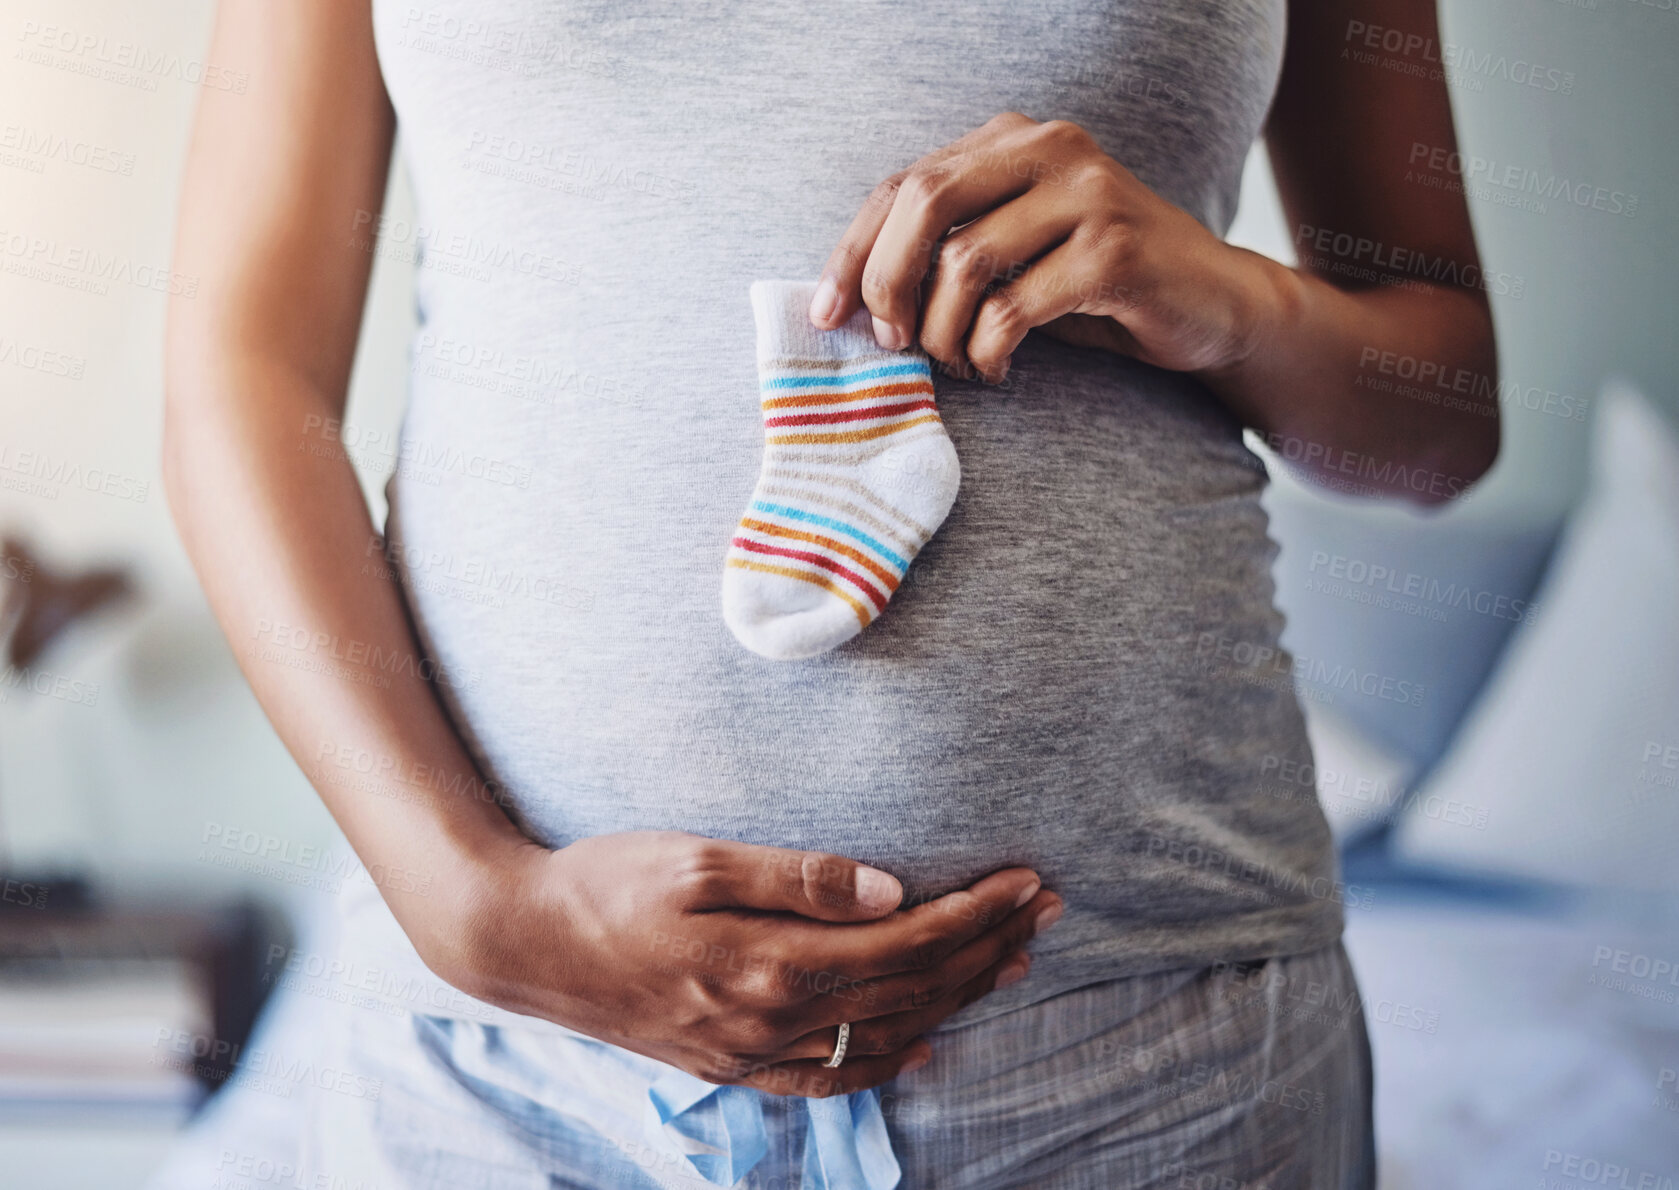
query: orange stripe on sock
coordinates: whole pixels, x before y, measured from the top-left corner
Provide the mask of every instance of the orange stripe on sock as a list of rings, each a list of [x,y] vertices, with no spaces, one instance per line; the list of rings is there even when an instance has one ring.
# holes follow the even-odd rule
[[[889,596],[881,592],[862,575],[829,556],[814,551],[769,543],[738,534],[732,541],[734,548],[757,554],[788,558],[818,567],[846,580],[855,589],[866,596],[877,609],[883,611]]]
[[[768,565],[731,557],[726,564],[731,567],[778,575],[807,582],[821,587],[850,605],[857,617],[861,627],[866,628],[871,621],[867,610],[864,605],[841,589],[834,583],[819,575],[786,567]]]
[[[816,544],[854,560],[868,569],[882,584],[888,592],[895,591],[898,581],[894,575],[860,551],[824,535],[790,529],[776,524],[746,518],[741,521],[742,527],[765,534]]]
[[[766,437],[766,443],[772,445],[803,445],[853,443],[873,440],[917,426],[940,421],[939,415],[935,412],[921,417],[871,429],[836,433],[814,433]]]

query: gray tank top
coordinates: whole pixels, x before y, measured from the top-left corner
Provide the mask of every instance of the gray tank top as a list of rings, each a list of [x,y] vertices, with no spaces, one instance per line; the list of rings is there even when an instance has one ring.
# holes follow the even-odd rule
[[[1261,465],[1242,443],[1240,424],[1192,379],[1032,335],[1018,352],[1007,392],[936,377],[937,399],[963,468],[958,502],[877,624],[831,653],[802,663],[766,662],[735,642],[720,616],[721,563],[761,462],[750,282],[814,276],[876,182],[1005,110],[1077,122],[1153,189],[1222,235],[1278,76],[1285,0],[945,0],[829,6],[775,0],[375,0],[378,46],[418,204],[417,222],[384,227],[391,248],[416,254],[420,323],[388,532],[420,636],[446,678],[442,691],[461,734],[533,838],[552,846],[604,832],[662,828],[857,857],[898,875],[912,900],[943,894],[1003,865],[1030,864],[1068,901],[1064,921],[1036,943],[1033,975],[955,1018],[967,1022],[1105,978],[1315,949],[1339,936],[1343,905],[1327,829],[1310,789],[1269,779],[1310,758],[1273,601]]]

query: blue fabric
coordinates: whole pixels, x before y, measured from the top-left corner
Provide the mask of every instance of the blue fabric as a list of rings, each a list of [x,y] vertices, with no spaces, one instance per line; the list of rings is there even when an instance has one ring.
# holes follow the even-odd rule
[[[684,1154],[692,1167],[715,1186],[733,1186],[757,1165],[769,1150],[761,1093],[747,1087],[715,1085],[675,1069],[656,1080],[647,1092],[662,1123],[675,1128],[683,1137],[710,1151]],[[803,1190],[894,1190],[900,1179],[900,1168],[890,1144],[877,1090],[871,1089],[838,1098],[798,1100],[808,1118],[802,1184]]]
[[[908,363],[892,365],[838,375],[812,378],[802,377],[779,378],[760,382],[763,389],[778,389],[838,385],[864,379],[874,379],[892,376],[918,374],[930,376],[930,365],[925,362]]]
[[[925,1067],[848,1098],[810,1099],[705,1083],[659,1061],[583,1035],[378,1012],[345,1004],[318,1005],[328,1026],[319,1065],[378,1080],[380,1094],[364,1098],[309,1084],[304,1168],[332,1171],[335,1184],[453,1190],[710,1190],[721,1185],[804,1190],[1107,1190],[1127,1186],[1204,1185],[1369,1190],[1374,1185],[1369,1056],[1362,999],[1341,947],[1307,955],[1105,981],[1002,1017],[932,1034],[933,1060]]]
[[[756,510],[814,523],[843,532],[867,545],[879,555],[893,563],[900,571],[907,570],[908,560],[881,544],[878,540],[847,524],[830,518],[805,512],[795,508],[753,500],[751,507]]]

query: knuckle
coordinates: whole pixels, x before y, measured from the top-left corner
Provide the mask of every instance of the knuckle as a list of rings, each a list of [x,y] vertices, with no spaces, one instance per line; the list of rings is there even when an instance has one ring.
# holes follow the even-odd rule
[[[1070,174],[1069,185],[1088,194],[1093,202],[1108,208],[1118,207],[1123,201],[1125,188],[1121,177],[1103,162],[1093,161],[1080,166]]]
[[[1030,117],[1016,111],[1005,111],[995,116],[988,122],[988,126],[1003,129],[1013,129],[1035,123]]]
[[[968,890],[959,890],[928,901],[921,909],[927,916],[923,924],[930,937],[960,929],[958,923],[971,921],[973,917],[974,894]]]
[[[948,241],[941,253],[941,263],[952,278],[968,289],[976,289],[989,282],[994,272],[996,257],[984,244],[972,237],[955,237]]]
[[[911,970],[924,970],[933,966],[942,958],[945,952],[940,938],[936,935],[924,933],[913,941],[908,948],[907,959]]]
[[[931,1008],[941,1001],[950,991],[947,979],[940,976],[925,981],[911,989],[908,998],[909,1007],[913,1010],[923,1010]]]
[[[991,913],[990,906],[986,900],[970,890],[962,890],[951,895],[946,901],[943,907],[943,912],[959,921],[983,925],[989,922]]]
[[[905,199],[924,209],[935,207],[949,188],[954,175],[952,168],[942,164],[930,164],[913,168],[903,183],[902,192]]]
[[[693,899],[702,899],[716,890],[721,878],[722,861],[718,849],[708,841],[702,840],[683,847],[673,859],[672,880],[679,891]]]
[[[1055,119],[1044,123],[1039,126],[1036,133],[1046,144],[1069,148],[1082,148],[1090,140],[1088,133],[1079,125],[1066,119]]]
[[[667,1002],[671,1004],[671,1016],[673,1020],[685,1020],[689,1028],[711,1028],[711,1023],[732,1000],[728,994],[723,980],[700,964],[685,962],[686,969],[679,972],[667,994]]]
[[[991,332],[1006,339],[1025,332],[1025,312],[1011,288],[1005,287],[992,292],[983,302],[981,311]]]
[[[983,341],[970,349],[970,361],[982,378],[991,379],[1009,357],[1001,345],[991,341]]]
[[[800,892],[807,904],[814,906],[825,906],[837,899],[829,892],[829,878],[831,871],[828,856],[818,852],[804,852],[799,861],[797,877]]]
[[[1107,273],[1123,271],[1133,263],[1139,240],[1128,223],[1116,220],[1107,222],[1093,233],[1090,249],[1090,254]]]
[[[866,302],[873,311],[877,306],[884,307],[895,295],[895,289],[891,278],[878,269],[869,269],[864,272],[861,283],[861,291]]]
[[[895,1024],[881,1027],[867,1042],[866,1053],[873,1056],[892,1054],[904,1047],[915,1034],[912,1030],[902,1025]]]
[[[879,183],[871,192],[867,200],[869,206],[879,209],[889,209],[894,204],[903,185],[906,174],[900,173],[891,176]]]
[[[734,992],[740,999],[757,1004],[779,1004],[787,999],[786,992],[768,963],[738,974],[734,986]]]
[[[971,236],[953,235],[944,240],[937,248],[936,259],[938,269],[942,273],[953,276],[965,275],[973,266],[979,248]]]

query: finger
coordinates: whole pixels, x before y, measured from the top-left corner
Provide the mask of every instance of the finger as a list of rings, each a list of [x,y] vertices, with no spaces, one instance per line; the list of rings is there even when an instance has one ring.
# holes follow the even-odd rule
[[[1067,187],[1037,187],[951,233],[939,246],[922,308],[920,347],[956,374],[966,377],[970,372],[964,347],[974,315],[989,286],[999,278],[1007,282],[1021,275],[1029,263],[1071,236],[1078,224],[1081,212]]]
[[[847,1094],[877,1086],[925,1064],[932,1052],[930,1042],[919,1038],[895,1053],[845,1058],[841,1066],[832,1069],[825,1065],[828,1055],[815,1059],[766,1064],[730,1081],[735,1085],[749,1086],[769,1094],[815,1098],[826,1098],[841,1094]]]
[[[683,859],[687,867],[681,882],[687,886],[683,906],[691,911],[742,908],[789,912],[826,922],[867,922],[891,912],[902,900],[902,885],[889,874],[847,858],[826,853],[779,848],[702,838],[693,843]]]
[[[867,260],[909,170],[901,171],[877,185],[827,261],[809,312],[812,323],[820,329],[833,329],[843,325],[862,304],[861,286]],[[930,166],[1035,122],[1017,113],[1004,113],[955,141],[922,157],[915,166]]]
[[[1035,122],[1006,126],[965,152],[929,165],[918,164],[909,171],[879,233],[863,272],[863,298],[873,317],[877,340],[885,347],[906,346],[916,338],[916,299],[935,247],[951,228],[964,224],[1042,183],[1064,190],[1076,175],[1078,161],[1094,147],[1087,133],[1067,121]]]
[[[789,1008],[776,1021],[790,1031],[815,1030],[848,1021],[852,1023],[929,1007],[1027,945],[1048,924],[1043,921],[1046,910],[1062,906],[1062,899],[1053,892],[1042,890],[995,927],[966,943],[941,962],[925,970],[899,973],[878,979],[842,984],[836,982],[825,999],[810,999]]]
[[[814,294],[808,314],[813,325],[820,329],[834,329],[844,324],[861,304],[860,287],[864,269],[875,240],[889,213],[907,171],[902,171],[884,180],[874,188],[830,255]]]
[[[1000,987],[1010,986],[1025,976],[1030,967],[1031,955],[1015,950],[1007,954],[925,1007],[875,1017],[852,1023],[847,1046],[847,1058],[893,1054],[972,1003]],[[779,1058],[784,1061],[831,1056],[835,1045],[835,1027],[828,1026],[814,1031],[793,1043]]]
[[[1013,868],[990,874],[969,887],[900,912],[880,921],[841,929],[791,922],[800,929],[782,931],[784,952],[837,977],[831,986],[842,986],[840,978],[854,982],[933,967],[970,940],[998,924],[1039,890],[1038,876],[1028,868]]]
[[[1105,288],[1112,288],[1095,253],[1076,234],[1029,267],[1021,277],[995,288],[980,301],[965,347],[968,360],[990,383],[999,383],[1006,377],[1012,355],[1031,329],[1100,301]]]
[[[863,301],[870,311],[877,341],[887,349],[902,349],[916,340],[919,290],[929,270],[933,251],[949,230],[1023,194],[1033,185],[1030,170],[1017,170],[1013,154],[1003,145],[957,155],[936,163],[914,167],[904,179],[868,257],[860,284]]]
[[[937,1002],[1010,955],[1018,952],[1057,919],[1045,920],[1046,911],[1064,906],[1061,898],[1053,892],[1042,890],[998,925],[961,947],[940,963],[924,971],[905,972],[856,985],[851,1017],[839,1016],[835,1020],[854,1020],[924,1008]],[[846,1004],[823,1005],[824,1011],[844,1011]]]

